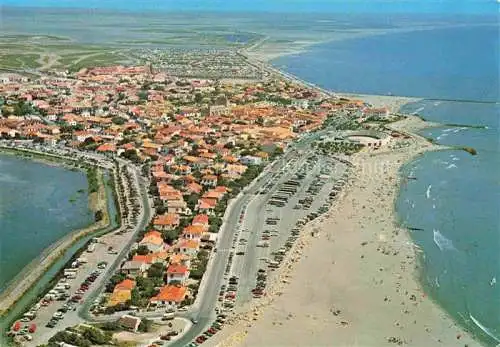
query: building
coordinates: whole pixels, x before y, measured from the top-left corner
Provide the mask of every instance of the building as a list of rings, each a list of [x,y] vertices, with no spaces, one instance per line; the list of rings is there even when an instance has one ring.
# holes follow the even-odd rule
[[[123,315],[118,321],[118,323],[121,327],[125,329],[136,333],[142,320],[138,317],[129,315]]]
[[[196,240],[181,240],[177,246],[178,249],[181,254],[185,254],[190,256],[194,256],[196,255],[198,251],[200,246],[200,242]]]
[[[186,266],[177,264],[173,264],[168,267],[166,272],[167,276],[167,284],[177,283],[184,284],[185,282],[189,277],[189,270]]]
[[[203,186],[214,187],[217,185],[217,176],[213,175],[206,175],[202,177],[201,182],[201,183]]]
[[[143,238],[139,243],[140,246],[145,246],[152,252],[158,252],[162,250],[164,245],[163,239],[161,233],[153,230],[145,234]]]
[[[178,214],[174,213],[168,213],[166,214],[157,216],[154,220],[153,223],[155,227],[156,228],[162,230],[171,230],[178,226],[180,222],[180,217]]]
[[[209,112],[210,116],[218,116],[229,115],[231,111],[229,106],[227,105],[212,105],[211,107],[210,105]]]
[[[123,304],[127,302],[127,301],[131,299],[131,293],[133,289],[137,286],[135,281],[129,279],[125,279],[125,280],[117,284],[114,289],[113,292],[108,300],[107,306],[115,306],[119,304]]]
[[[168,285],[161,288],[159,293],[155,296],[150,299],[150,303],[157,306],[168,306],[174,308],[181,304],[186,297],[187,292],[187,288],[183,286],[172,285]]]
[[[247,155],[247,156],[240,158],[241,163],[245,165],[260,165],[262,162],[262,158],[260,157]]]
[[[217,204],[217,200],[216,199],[206,198],[202,198],[200,199],[199,199],[196,207],[198,211],[199,211],[206,214],[212,214]]]
[[[122,272],[128,275],[134,276],[135,277],[139,276],[143,276],[149,268],[150,266],[151,265],[141,261],[137,261],[131,260],[133,261],[129,261],[125,262],[121,269]]]
[[[192,225],[201,225],[207,228],[208,230],[209,224],[209,216],[205,214],[198,214],[193,218]]]
[[[198,224],[199,225],[190,225],[184,228],[183,233],[183,237],[186,239],[191,240],[195,240],[199,241],[202,237],[204,232],[208,231],[208,227],[207,226]]]

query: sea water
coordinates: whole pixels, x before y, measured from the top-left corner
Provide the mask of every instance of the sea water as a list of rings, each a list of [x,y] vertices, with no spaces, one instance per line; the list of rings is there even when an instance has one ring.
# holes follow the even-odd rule
[[[93,213],[88,209],[87,179],[84,173],[8,155],[0,155],[0,292],[4,290],[6,285],[27,265],[34,259],[41,254],[43,250],[67,234],[77,229],[85,227],[93,222]]]
[[[461,149],[428,153],[403,167],[401,174],[415,176],[418,180],[409,180],[403,184],[396,206],[400,223],[416,229],[410,233],[414,241],[423,251],[421,281],[426,291],[457,321],[479,338],[484,344],[493,346],[500,342],[500,284],[495,283],[500,277],[500,182],[499,120],[498,26],[477,25],[369,37],[325,44],[314,47],[307,53],[276,59],[273,64],[304,79],[335,91],[424,97],[425,100],[404,106],[403,111],[418,114],[429,120],[453,125],[423,130],[422,134],[442,144],[453,146],[468,146],[477,150],[475,157]]]

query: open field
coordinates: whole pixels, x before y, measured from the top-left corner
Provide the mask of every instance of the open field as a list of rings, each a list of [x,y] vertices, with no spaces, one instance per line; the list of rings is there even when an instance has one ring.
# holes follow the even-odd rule
[[[52,9],[22,9],[5,7],[2,16],[2,33],[0,37],[0,49],[4,54],[0,61],[0,67],[20,68],[63,69],[73,70],[94,64],[132,63],[128,58],[129,50],[148,48],[168,49],[175,48],[209,48],[238,50],[245,49],[248,56],[267,61],[280,56],[300,52],[317,43],[413,30],[423,30],[438,27],[455,26],[469,23],[467,18],[427,18],[395,16],[388,23],[387,18],[368,17],[361,15],[342,16],[327,14],[291,14],[284,16],[278,14],[232,13],[226,16],[219,13],[195,13],[197,21],[193,21],[193,13],[157,12],[144,12],[139,16],[125,12],[95,11],[91,14],[77,10],[69,12]],[[477,20],[474,25],[491,24],[491,18],[484,17]],[[13,60],[9,55],[39,55],[38,62],[30,56]],[[103,54],[84,57],[99,52]]]

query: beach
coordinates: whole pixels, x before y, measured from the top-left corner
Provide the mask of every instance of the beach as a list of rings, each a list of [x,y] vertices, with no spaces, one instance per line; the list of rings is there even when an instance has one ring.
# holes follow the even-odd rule
[[[400,147],[372,152],[363,151],[351,157],[354,168],[350,179],[338,200],[326,215],[308,224],[287,261],[282,265],[277,281],[271,285],[266,298],[254,303],[247,313],[239,315],[229,328],[207,345],[216,346],[375,346],[399,345],[420,346],[473,346],[480,345],[458,326],[431,300],[426,296],[419,283],[419,271],[418,250],[413,246],[407,230],[400,227],[395,220],[394,202],[400,185],[406,182],[399,174],[401,166],[426,151],[441,149],[418,135],[408,140],[402,140]],[[417,117],[409,117],[390,126],[404,132],[413,132],[427,125]],[[310,236],[314,229],[316,237]]]
[[[0,296],[0,316],[5,315],[9,310],[33,285],[68,248],[78,240],[85,236],[100,230],[108,226],[110,221],[107,205],[107,196],[102,171],[98,171],[99,188],[97,192],[89,194],[88,201],[89,207],[92,212],[100,211],[104,212],[101,220],[92,224],[85,228],[73,231],[44,250],[42,254],[28,264],[7,286]],[[40,155],[34,158],[39,161],[45,162],[50,165],[67,165],[63,163],[56,163],[53,158]]]

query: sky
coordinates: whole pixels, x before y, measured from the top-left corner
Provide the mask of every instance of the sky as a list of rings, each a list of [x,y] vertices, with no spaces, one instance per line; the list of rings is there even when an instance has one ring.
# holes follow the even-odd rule
[[[40,7],[98,8],[103,9],[138,10],[203,11],[253,11],[276,12],[344,12],[371,13],[383,13],[387,12],[398,13],[484,13],[494,14],[498,12],[500,0],[0,0],[0,5]]]

